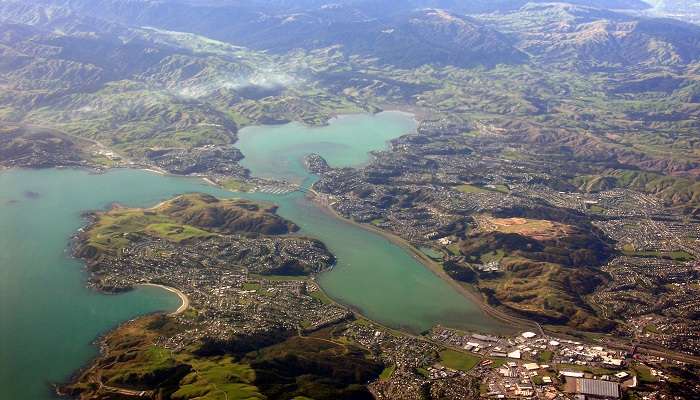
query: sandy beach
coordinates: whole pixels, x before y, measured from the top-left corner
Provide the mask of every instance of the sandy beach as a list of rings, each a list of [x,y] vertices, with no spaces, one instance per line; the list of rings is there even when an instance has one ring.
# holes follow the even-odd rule
[[[160,175],[165,175],[163,176],[170,175],[165,171],[160,169],[150,168],[141,168],[141,170],[153,173]]]
[[[177,289],[163,285],[148,283],[140,284],[136,286],[146,286],[157,287],[171,292],[176,294],[180,298],[181,302],[180,307],[169,315],[178,315],[182,313],[188,309],[190,304],[189,299],[184,293]]]

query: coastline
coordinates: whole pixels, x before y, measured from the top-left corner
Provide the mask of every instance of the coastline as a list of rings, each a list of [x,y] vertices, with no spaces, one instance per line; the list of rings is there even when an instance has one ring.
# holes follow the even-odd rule
[[[424,120],[430,118],[432,113],[428,110],[422,107],[413,105],[405,104],[401,105],[395,104],[383,104],[379,106],[382,112],[397,112],[405,114],[411,115],[415,121],[417,126]]]
[[[156,287],[170,292],[175,294],[179,297],[181,301],[181,305],[173,312],[169,313],[170,316],[175,316],[183,313],[189,308],[190,304],[189,298],[181,291],[175,288],[159,284],[147,283],[142,283],[134,286],[141,286]]]
[[[546,329],[538,322],[515,316],[495,308],[488,304],[476,289],[469,289],[447,275],[439,264],[430,259],[406,240],[394,234],[369,225],[356,222],[341,215],[332,208],[330,204],[319,200],[323,197],[314,190],[310,189],[312,200],[321,210],[329,215],[366,230],[375,233],[412,254],[425,267],[452,286],[461,294],[476,304],[487,315],[508,325],[515,331],[535,328],[539,334],[567,339],[596,343],[587,338]],[[621,338],[611,335],[602,335],[603,341],[607,346],[627,351],[634,346],[637,352],[654,356],[665,357],[683,362],[700,363],[700,357],[674,351],[656,346],[650,346],[644,343],[627,343]],[[368,318],[360,312],[356,314],[378,325],[386,328],[383,324]],[[389,329],[411,335],[408,331],[387,328]],[[574,334],[579,333],[585,334],[587,332],[573,331]]]
[[[426,268],[438,277],[447,283],[467,299],[475,303],[485,315],[502,322],[513,330],[537,328],[540,333],[545,332],[539,324],[533,321],[511,315],[504,311],[491,306],[476,288],[464,285],[453,279],[445,272],[440,264],[429,258],[408,241],[389,231],[367,224],[357,222],[340,214],[325,200],[325,196],[309,188],[310,194],[309,199],[322,211],[328,215],[380,236],[409,253]],[[118,168],[134,169],[163,176],[199,178],[208,184],[217,187],[223,187],[204,175],[189,176],[173,174],[162,170],[136,165],[124,165],[120,166],[101,168],[91,166],[71,166],[67,168],[86,169],[95,173],[105,173]],[[176,316],[185,312],[190,306],[189,297],[176,288],[152,283],[134,284],[134,286],[151,286],[166,290],[177,295],[181,302],[180,306],[174,311],[166,315]],[[348,305],[338,302],[325,292],[322,287],[318,285],[320,291],[326,294],[334,302],[349,310],[356,315],[386,329],[415,337],[423,337],[403,330],[390,328],[363,315],[362,311]],[[640,352],[656,355],[696,361],[692,356],[685,356],[671,353],[667,349],[647,347],[642,343],[637,343]],[[629,349],[629,345],[624,338],[617,338],[613,336],[605,336],[607,346]],[[400,108],[393,109],[387,108],[379,112],[393,111],[413,115],[413,119],[419,124],[420,120],[415,112],[407,111]],[[552,331],[548,329],[546,333],[553,336],[568,336],[560,332]],[[0,166],[0,172],[15,168]],[[121,324],[143,317],[144,316],[138,316]],[[61,168],[59,165],[52,168]],[[111,328],[110,332],[117,328]]]
[[[152,168],[141,168],[141,170],[153,173],[164,176],[170,174],[166,172],[165,171]]]
[[[442,268],[439,264],[429,258],[404,239],[390,232],[346,218],[335,211],[329,203],[320,200],[324,197],[312,188],[308,188],[312,202],[328,215],[383,237],[391,243],[398,246],[409,253],[426,268],[453,288],[464,297],[475,304],[486,315],[505,324],[515,330],[519,327],[523,329],[530,329],[535,328],[540,332],[544,331],[537,322],[517,317],[489,305],[476,289],[470,289],[451,278]],[[192,176],[172,174],[152,165],[147,167],[136,165],[130,166],[121,166],[99,170],[100,174],[116,168],[135,169],[163,176],[198,178],[210,185],[221,188],[223,187],[206,175],[198,175]],[[418,126],[425,115],[416,113],[419,110],[398,106],[386,106],[374,114],[385,112],[393,112],[411,115]],[[155,284],[141,284],[159,287],[177,294],[183,303],[173,315],[177,315],[185,311],[189,305],[189,300],[185,294],[174,288]],[[360,113],[350,113],[333,116],[331,120],[355,115]],[[165,202],[161,202],[151,208],[156,208]],[[366,318],[360,311],[359,315],[366,319],[372,319]]]
[[[471,290],[465,287],[445,273],[441,266],[422,253],[406,240],[394,234],[369,225],[356,222],[341,215],[329,204],[318,199],[322,197],[316,191],[310,189],[312,200],[324,213],[360,228],[378,235],[409,253],[426,268],[438,277],[447,283],[468,300],[472,301],[484,314],[509,326],[515,331],[519,328],[526,329],[532,329],[533,327],[542,333],[542,329],[538,323],[525,319],[510,315],[487,304],[482,296],[474,290]]]
[[[356,222],[344,217],[336,212],[330,205],[322,201],[324,197],[311,189],[311,191],[314,195],[312,202],[316,204],[321,209],[344,222],[353,224],[363,229],[376,233],[396,245],[409,252],[427,268],[454,287],[462,294],[476,302],[486,313],[512,325],[514,329],[523,322],[528,323],[531,327],[534,323],[532,321],[520,320],[513,324],[514,320],[509,316],[502,318],[503,315],[499,310],[493,310],[500,315],[493,315],[488,309],[492,309],[477,292],[471,291],[452,279],[444,272],[439,264],[431,260],[407,241],[391,233],[369,225]],[[185,311],[189,306],[189,300],[185,294],[174,288],[157,284],[146,283],[134,286],[155,286],[169,291],[178,295],[182,302],[179,308],[169,315],[178,315]],[[352,312],[365,318],[380,326],[385,326],[370,319],[350,307]],[[403,330],[390,329],[405,334],[411,334]],[[621,340],[619,343],[620,347],[624,346]],[[656,354],[663,354],[663,352],[659,352]]]

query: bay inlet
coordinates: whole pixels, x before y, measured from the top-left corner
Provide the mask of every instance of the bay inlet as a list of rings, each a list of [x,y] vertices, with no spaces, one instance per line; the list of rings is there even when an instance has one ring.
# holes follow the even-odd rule
[[[0,381],[4,395],[14,399],[52,399],[50,383],[63,381],[97,354],[97,349],[89,344],[102,333],[131,318],[155,311],[174,311],[182,305],[180,299],[172,293],[157,287],[142,286],[131,292],[118,295],[104,295],[87,289],[81,263],[71,258],[67,249],[71,237],[85,222],[80,215],[87,210],[104,209],[114,202],[133,207],[148,207],[175,195],[190,192],[202,192],[221,197],[241,197],[272,202],[279,206],[278,213],[300,225],[302,234],[321,239],[337,257],[336,267],[318,276],[318,282],[331,297],[388,326],[418,332],[439,324],[460,328],[493,331],[504,328],[502,324],[485,315],[477,304],[470,301],[424,266],[408,252],[380,235],[349,223],[330,214],[299,192],[277,195],[266,193],[233,193],[210,185],[200,179],[166,176],[138,170],[113,170],[103,174],[71,169],[46,169],[42,170],[9,170],[0,172],[0,271]],[[312,152],[320,154],[334,167],[361,165],[369,160],[368,152],[385,148],[388,140],[413,131],[416,123],[411,115],[391,112],[374,115],[353,115],[334,119],[327,127],[311,128],[296,124],[242,129],[238,145],[247,157],[242,163],[258,176],[296,181],[308,186],[315,179],[303,169],[302,156]]]

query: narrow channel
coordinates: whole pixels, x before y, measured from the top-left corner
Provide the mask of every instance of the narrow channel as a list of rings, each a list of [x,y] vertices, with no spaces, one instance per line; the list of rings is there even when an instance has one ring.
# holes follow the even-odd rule
[[[279,205],[279,214],[297,223],[302,229],[302,233],[322,240],[338,260],[334,269],[321,275],[318,280],[322,287],[331,297],[358,310],[368,317],[389,326],[416,332],[423,331],[437,324],[482,331],[497,331],[505,329],[503,324],[485,315],[479,306],[465,297],[419,262],[413,255],[378,234],[349,223],[323,210],[298,191],[284,196],[258,193],[241,196],[253,199],[269,201]],[[246,158],[241,162],[254,176],[287,180],[309,186],[315,178],[305,170],[302,160],[309,153],[319,154],[333,167],[358,167],[369,161],[371,151],[386,149],[389,140],[416,131],[416,122],[413,115],[400,112],[384,112],[374,115],[349,115],[334,119],[325,127],[309,127],[296,123],[270,127],[252,127],[241,130],[237,144]]]

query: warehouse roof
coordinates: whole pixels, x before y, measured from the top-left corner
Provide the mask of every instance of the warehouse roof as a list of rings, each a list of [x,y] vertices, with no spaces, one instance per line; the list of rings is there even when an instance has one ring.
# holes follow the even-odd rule
[[[612,399],[616,399],[620,397],[619,384],[615,382],[594,379],[576,378],[574,386],[573,384],[572,386],[567,378],[567,388],[574,389],[566,391],[572,391],[578,394],[599,398]]]

